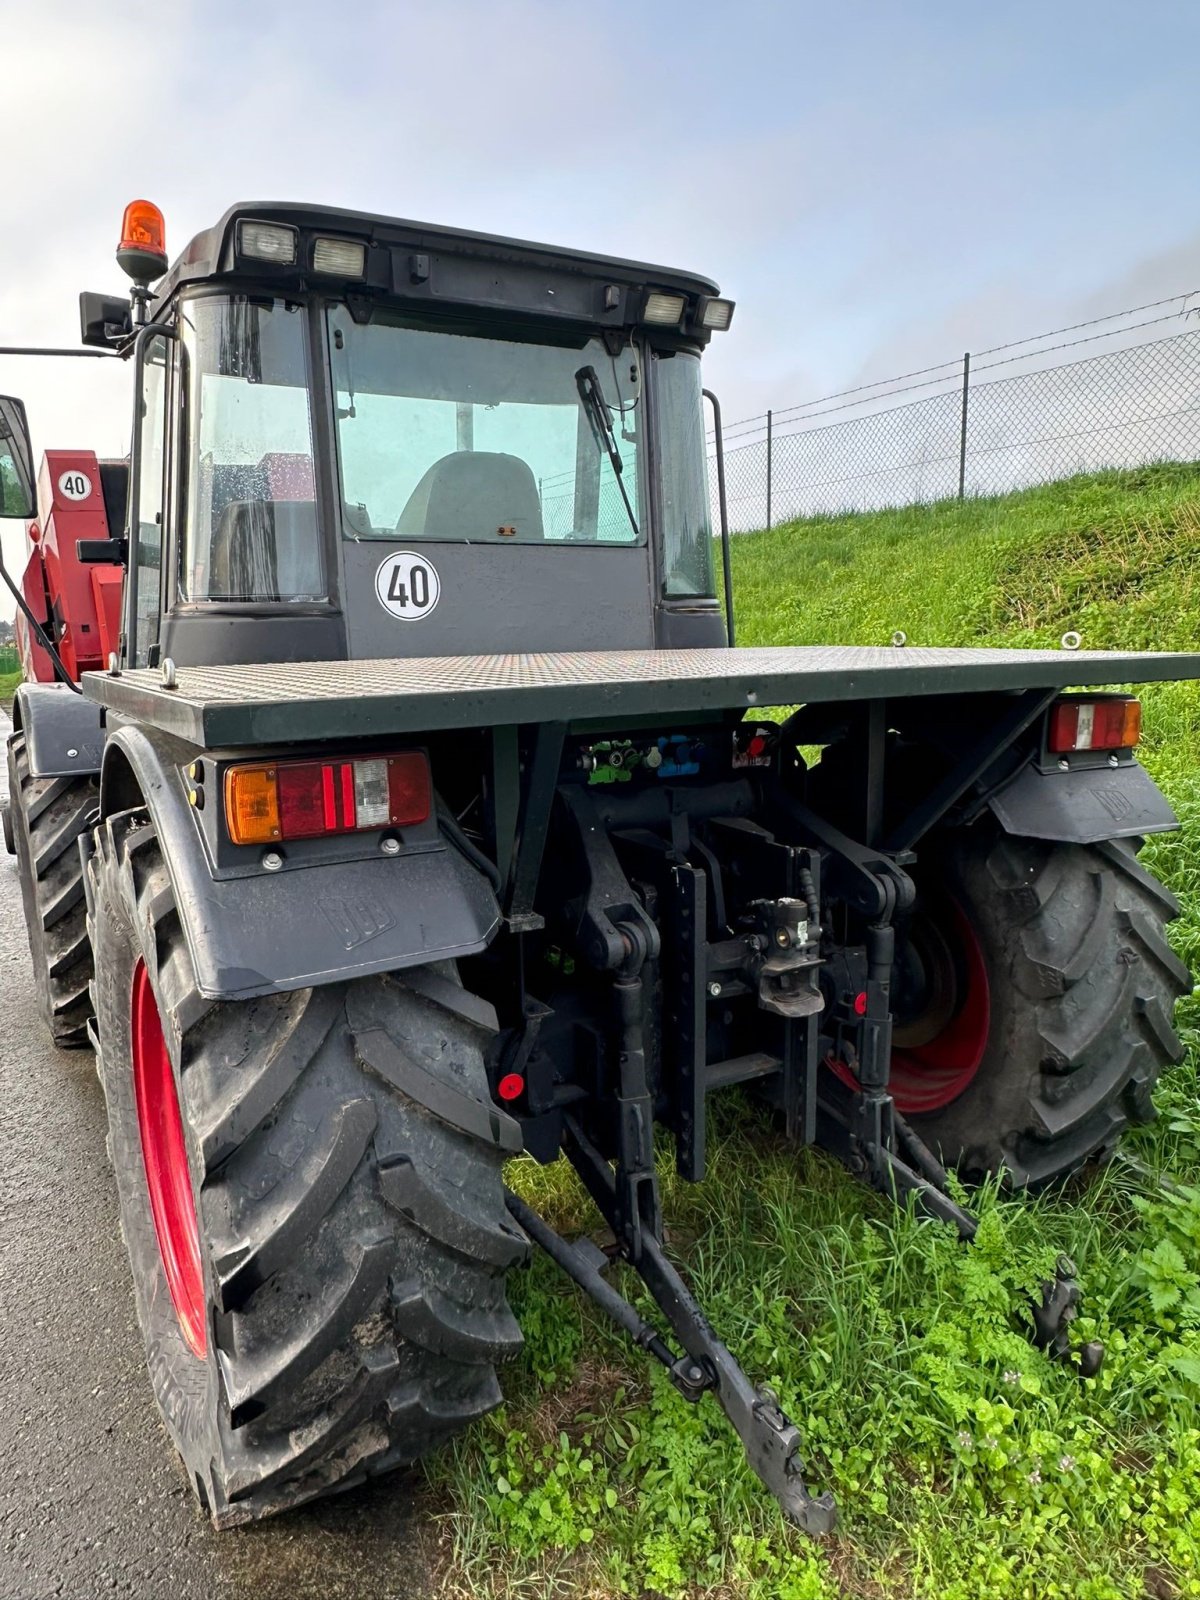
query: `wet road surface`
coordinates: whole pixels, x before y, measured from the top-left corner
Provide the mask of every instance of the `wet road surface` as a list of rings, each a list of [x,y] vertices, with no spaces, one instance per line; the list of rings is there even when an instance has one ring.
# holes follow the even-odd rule
[[[143,1600],[306,1600],[309,1596],[340,1600],[421,1600],[437,1591],[435,1506],[417,1477],[401,1475],[272,1522],[217,1535],[196,1507],[155,1409],[145,1369],[105,1146],[105,1111],[90,1051],[61,1051],[51,1044],[36,1009],[15,861],[0,848],[0,1600],[81,1600],[133,1593]],[[7,734],[8,720],[0,709],[0,743]]]

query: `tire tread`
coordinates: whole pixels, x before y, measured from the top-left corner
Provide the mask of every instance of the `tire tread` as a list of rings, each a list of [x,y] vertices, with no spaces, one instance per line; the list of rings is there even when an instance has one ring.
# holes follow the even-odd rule
[[[10,815],[24,903],[28,937],[41,1013],[56,1044],[65,1048],[88,1048],[92,952],[87,930],[83,863],[79,849],[98,801],[98,784],[94,775],[40,779],[31,776],[24,732],[16,732],[9,737]]]
[[[181,1106],[194,1143],[193,1183],[208,1269],[210,1343],[222,1401],[203,1439],[189,1434],[160,1388],[158,1400],[189,1472],[218,1527],[270,1514],[415,1459],[501,1400],[493,1363],[516,1352],[522,1337],[504,1296],[504,1269],[529,1247],[515,1236],[503,1202],[501,1142],[463,1134],[367,1065],[357,1025],[366,1016],[375,1046],[386,1039],[432,1083],[442,1074],[449,1093],[485,1110],[489,1008],[440,972],[423,973],[413,985],[388,976],[242,1002],[206,1002],[199,994],[159,848],[144,813],[129,811],[95,829],[86,881],[91,926],[100,930],[115,905],[152,978],[179,1079]],[[407,1157],[425,1206],[424,1226],[390,1195],[386,1174]],[[127,1066],[109,1058],[102,1020],[113,1011],[99,994],[101,1078],[106,1085]]]
[[[1163,1067],[1180,1059],[1182,1047],[1171,1020],[1176,997],[1191,987],[1191,974],[1167,941],[1164,927],[1178,912],[1178,901],[1136,858],[1140,841],[1117,840],[1084,847],[1009,836],[990,820],[939,838],[940,862],[951,890],[988,942],[993,1006],[992,1034],[980,1072],[961,1096],[939,1112],[917,1119],[923,1135],[948,1162],[976,1174],[1004,1169],[1013,1186],[1039,1188],[1114,1150],[1126,1128],[1154,1117],[1152,1090]]]

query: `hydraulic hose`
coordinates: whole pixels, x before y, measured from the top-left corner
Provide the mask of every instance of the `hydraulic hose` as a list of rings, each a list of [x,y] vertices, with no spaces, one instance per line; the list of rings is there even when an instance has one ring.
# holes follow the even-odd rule
[[[496,864],[468,838],[451,811],[439,794],[434,791],[435,811],[439,826],[451,842],[467,860],[487,877],[496,893],[500,895],[503,886],[500,871]]]

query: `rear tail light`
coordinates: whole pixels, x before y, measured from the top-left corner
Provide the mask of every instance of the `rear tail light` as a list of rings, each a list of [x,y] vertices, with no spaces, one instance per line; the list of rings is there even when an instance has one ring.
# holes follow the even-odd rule
[[[431,813],[432,795],[428,760],[423,752],[408,752],[331,761],[300,761],[233,766],[226,770],[224,783],[225,815],[231,842],[253,845],[415,825],[426,820]]]
[[[1141,718],[1141,701],[1131,697],[1090,698],[1081,696],[1072,696],[1058,701],[1051,709],[1049,721],[1048,749],[1057,755],[1080,751],[1112,751],[1135,747],[1140,740]]]

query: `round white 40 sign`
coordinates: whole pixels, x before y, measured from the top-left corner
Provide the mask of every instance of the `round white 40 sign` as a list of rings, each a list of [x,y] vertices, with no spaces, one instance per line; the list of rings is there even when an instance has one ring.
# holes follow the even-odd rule
[[[93,485],[89,475],[82,471],[75,469],[61,473],[57,481],[58,492],[65,498],[74,502],[80,502],[92,497]]]
[[[426,556],[403,550],[387,556],[377,570],[375,584],[378,600],[392,615],[402,620],[419,620],[430,614],[437,604],[440,596],[440,581],[436,570]]]

